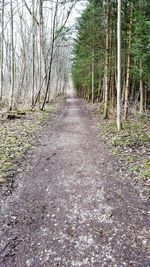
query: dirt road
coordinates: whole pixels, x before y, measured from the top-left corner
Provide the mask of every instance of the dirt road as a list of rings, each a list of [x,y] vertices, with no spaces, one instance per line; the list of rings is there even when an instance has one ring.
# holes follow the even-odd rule
[[[123,266],[146,267],[150,266],[150,231],[150,220],[148,220],[148,199],[143,197],[135,189],[130,182],[130,179],[125,179],[119,171],[116,164],[109,154],[104,144],[100,141],[94,126],[83,103],[77,98],[71,95],[67,98],[65,106],[57,117],[53,125],[49,122],[38,141],[37,147],[35,147],[27,154],[26,161],[21,166],[22,170],[16,178],[17,185],[12,194],[6,198],[1,197],[0,260],[0,266],[27,267],[31,266],[40,267],[53,267],[57,266],[64,267],[110,267],[122,267]]]

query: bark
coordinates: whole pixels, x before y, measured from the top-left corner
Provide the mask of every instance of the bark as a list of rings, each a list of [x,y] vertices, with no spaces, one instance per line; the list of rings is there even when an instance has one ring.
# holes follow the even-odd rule
[[[105,88],[104,89],[104,119],[107,119],[108,117],[108,101],[109,85],[109,20],[108,22],[109,14],[109,2],[110,1],[106,0],[106,31],[105,48],[105,69],[104,84]]]
[[[43,72],[44,74],[44,78],[45,76],[44,82],[45,80],[44,85],[44,89],[46,85],[47,76],[47,72],[46,63],[45,53],[44,36],[44,28],[43,11],[43,0],[40,0],[39,5],[39,13],[40,21],[39,25],[40,41],[40,76],[41,76]],[[41,87],[41,83],[40,81],[40,85]]]
[[[35,6],[34,8],[35,2],[35,0],[32,0],[32,15],[33,13],[32,20],[32,107],[34,104],[34,97],[35,91],[34,93],[35,89],[35,23],[34,16],[34,12]]]
[[[140,95],[140,105],[139,112],[142,113],[143,113],[144,109],[144,89],[143,85],[142,72],[142,60],[140,60],[140,89],[139,87]],[[142,12],[142,2],[143,1],[139,0],[139,12],[140,16]]]
[[[126,78],[125,95],[124,112],[124,119],[127,120],[128,116],[128,107],[129,97],[130,81],[130,76],[131,60],[131,56],[130,52],[131,48],[131,42],[132,30],[133,10],[133,0],[131,1],[130,10],[130,21],[129,26],[128,43],[128,48],[127,65],[127,71]]]
[[[142,113],[143,113],[144,109],[144,89],[142,77],[142,63],[140,59],[140,105],[139,112]]]
[[[15,60],[14,56],[15,58],[14,51],[14,24],[13,13],[13,9],[12,0],[10,2],[10,6],[11,22],[11,30],[10,28],[11,32],[11,88],[10,101],[10,105],[9,106],[11,111],[13,107],[14,92],[15,76],[15,61],[13,60]]]
[[[1,42],[0,46],[1,45],[0,49],[1,51],[0,50],[1,54],[1,71],[0,75],[1,77],[0,92],[0,99],[2,102],[3,94],[3,90],[4,74],[4,0],[2,2],[1,18],[1,27],[2,31],[1,38]]]
[[[21,79],[19,84],[18,97],[21,98],[22,96],[22,91],[25,78],[26,68],[27,68],[26,61],[26,48],[24,34],[23,21],[22,17],[23,19],[23,0],[22,1],[22,13],[19,13],[20,21],[20,30],[21,34],[22,46],[22,55],[23,59],[22,62],[21,75]],[[19,4],[17,1],[17,5],[19,6]]]
[[[148,87],[146,86],[144,87],[143,85],[144,89],[144,97],[145,95],[144,99],[143,103],[144,101],[144,109],[146,110],[147,109],[147,105],[149,101],[148,92]]]
[[[53,58],[54,49],[55,37],[55,31],[56,19],[58,8],[58,0],[57,0],[55,8],[55,11],[53,20],[53,24],[52,39],[51,54],[50,56],[49,69],[48,75],[47,82],[46,90],[43,103],[41,109],[42,110],[44,110],[45,105],[49,90],[50,83],[51,77],[52,64]]]
[[[118,17],[117,34],[117,126],[119,132],[121,129],[121,0],[118,0]]]
[[[111,79],[111,94],[112,106],[114,112],[115,106],[115,73],[113,73]]]
[[[92,50],[92,103],[94,103],[94,47]]]
[[[93,16],[92,20],[93,26],[92,24],[93,29],[92,40],[92,103],[94,103],[94,55],[95,57],[94,48],[94,42],[95,44],[94,37],[94,6],[93,8],[93,12],[92,16]]]

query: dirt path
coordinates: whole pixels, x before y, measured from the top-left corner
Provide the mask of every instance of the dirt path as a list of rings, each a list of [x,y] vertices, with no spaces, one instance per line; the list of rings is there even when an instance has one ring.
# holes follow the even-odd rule
[[[1,241],[0,266],[27,267],[31,266],[40,267],[56,267],[54,266],[69,267],[77,266],[86,267],[101,267],[105,266],[120,267],[125,266],[146,267],[150,266],[149,239],[150,220],[148,220],[148,199],[141,197],[131,184],[122,177],[104,145],[98,138],[95,127],[90,119],[85,107],[79,99],[71,96],[67,98],[66,105],[55,121],[53,128],[50,122],[39,140],[39,144],[28,153],[26,161],[23,165],[23,170],[17,178],[17,186],[12,195],[5,199],[1,198],[1,216],[0,235]]]

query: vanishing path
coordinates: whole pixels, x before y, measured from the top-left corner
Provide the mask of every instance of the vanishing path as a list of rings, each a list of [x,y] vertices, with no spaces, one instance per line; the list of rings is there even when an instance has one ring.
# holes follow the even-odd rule
[[[17,187],[14,189],[13,194],[2,201],[0,235],[0,266],[27,267],[53,267],[57,266],[64,267],[71,267],[75,266],[88,267],[121,267],[123,266],[146,267],[150,266],[149,241],[150,236],[148,232],[150,228],[150,222],[148,219],[148,208],[146,203],[147,199],[140,196],[129,182],[124,179],[117,169],[104,144],[100,141],[93,124],[84,105],[78,98],[70,95],[66,100],[66,104],[56,119],[53,125],[49,122],[45,128],[37,146],[30,151],[27,155],[26,164],[23,164],[21,173],[17,179]]]

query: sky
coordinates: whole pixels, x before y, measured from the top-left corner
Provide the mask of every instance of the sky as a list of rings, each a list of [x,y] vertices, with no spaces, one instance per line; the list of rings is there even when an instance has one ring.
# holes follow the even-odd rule
[[[87,2],[82,0],[79,2],[78,2],[72,11],[72,12],[68,21],[67,25],[71,27],[74,27],[77,19],[78,18],[80,17],[87,4]]]

